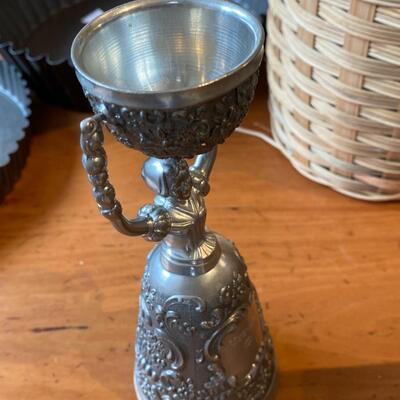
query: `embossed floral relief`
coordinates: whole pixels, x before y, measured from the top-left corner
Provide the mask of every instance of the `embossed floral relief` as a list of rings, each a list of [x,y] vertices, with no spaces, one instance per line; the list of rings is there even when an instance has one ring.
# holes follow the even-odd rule
[[[189,296],[175,296],[165,299],[159,297],[156,290],[150,286],[150,275],[146,272],[142,283],[141,310],[137,334],[137,355],[136,378],[146,399],[177,400],[234,400],[263,399],[270,386],[274,370],[271,339],[261,317],[261,309],[247,274],[233,273],[232,282],[220,289],[219,306],[212,310],[207,310],[207,305],[201,298]],[[242,379],[232,376],[227,376],[220,362],[218,348],[226,332],[230,332],[246,312],[253,300],[256,304],[263,331],[263,337],[253,363],[247,375]],[[202,343],[193,356],[195,362],[203,371],[204,376],[208,376],[200,386],[195,384],[192,378],[185,377],[183,372],[185,365],[185,350],[182,346],[186,339],[191,343]],[[187,318],[192,312],[206,318]]]
[[[190,158],[197,154],[201,154],[211,150],[215,145],[223,143],[241,122],[247,113],[254,96],[258,80],[258,73],[256,73],[236,88],[225,95],[214,100],[197,106],[193,106],[178,110],[146,110],[132,109],[115,104],[107,103],[87,93],[86,94],[94,112],[102,114],[109,129],[118,140],[126,146],[138,149],[148,155],[161,158],[172,157],[181,157]]]

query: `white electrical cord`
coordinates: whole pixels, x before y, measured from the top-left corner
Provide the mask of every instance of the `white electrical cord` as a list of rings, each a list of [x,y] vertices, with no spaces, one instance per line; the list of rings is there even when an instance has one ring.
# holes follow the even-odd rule
[[[276,141],[268,134],[270,133],[255,130],[241,127],[240,127],[236,129],[236,132],[251,136],[256,137],[264,141],[276,149],[281,150],[280,146],[276,143]]]
[[[324,180],[320,179],[306,171],[302,168],[300,163],[296,162],[292,157],[289,157],[289,151],[281,146],[271,135],[271,133],[268,128],[260,124],[256,124],[264,130],[262,131],[240,127],[236,129],[236,132],[250,136],[256,137],[262,140],[276,149],[282,152],[291,163],[296,170],[302,175],[310,180],[323,185],[329,187],[342,194],[359,200],[364,200],[375,202],[391,201],[400,200],[400,194],[386,195],[371,194],[365,195],[359,194],[336,188]]]

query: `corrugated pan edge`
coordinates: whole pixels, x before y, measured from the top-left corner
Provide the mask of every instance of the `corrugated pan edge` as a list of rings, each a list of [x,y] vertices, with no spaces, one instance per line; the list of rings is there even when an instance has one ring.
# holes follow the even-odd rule
[[[22,130],[18,136],[22,138],[17,142],[18,146],[16,151],[9,155],[9,163],[0,168],[0,202],[4,200],[5,196],[11,191],[16,182],[19,178],[24,167],[29,153],[30,134],[29,123],[29,118],[31,114],[30,103],[30,93],[26,82],[22,77],[20,73],[14,66],[9,64],[5,61],[0,60],[0,85],[2,89],[21,105],[25,120]]]
[[[18,48],[17,44],[9,40],[3,33],[3,42],[0,37],[0,53],[6,61],[15,65],[22,73],[24,78],[39,97],[46,102],[79,110],[88,110],[89,107],[72,67],[67,58],[59,60],[53,60],[46,54],[33,56],[28,48]],[[51,15],[66,8],[74,6],[84,0],[39,0],[22,2],[18,0],[17,5],[2,5],[2,19],[3,30],[8,29],[12,37],[18,34],[27,34]]]

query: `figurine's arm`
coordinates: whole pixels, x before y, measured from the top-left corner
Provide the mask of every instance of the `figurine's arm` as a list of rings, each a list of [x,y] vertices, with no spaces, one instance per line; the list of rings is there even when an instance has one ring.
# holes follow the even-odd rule
[[[206,180],[208,180],[215,162],[217,154],[217,146],[215,146],[212,150],[204,154],[198,155],[195,160],[190,170],[194,170],[198,172],[202,175],[203,175]]]
[[[123,234],[131,236],[146,235],[149,240],[161,240],[169,231],[169,213],[161,207],[147,208],[145,213],[143,208],[139,216],[133,219],[129,219],[124,216],[122,212],[122,207],[115,195],[115,190],[109,179],[107,168],[107,157],[103,146],[104,138],[101,126],[101,115],[95,115],[97,116],[85,119],[81,124],[81,145],[83,152],[83,164],[88,174],[88,177],[93,186],[93,193],[100,211],[102,215],[109,219],[115,228]]]
[[[198,155],[190,169],[193,180],[193,184],[201,191],[203,195],[207,195],[210,190],[210,186],[208,181],[214,165],[216,159],[217,153],[217,145],[212,150],[204,154]]]

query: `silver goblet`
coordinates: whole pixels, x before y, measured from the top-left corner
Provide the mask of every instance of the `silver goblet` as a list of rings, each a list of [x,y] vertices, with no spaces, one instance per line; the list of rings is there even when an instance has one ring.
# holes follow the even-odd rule
[[[132,236],[140,235],[159,243],[149,255],[142,283],[136,343],[135,387],[140,400],[208,400],[265,399],[269,397],[275,374],[274,354],[271,340],[254,287],[250,281],[244,261],[232,242],[206,228],[206,211],[204,198],[210,190],[209,179],[216,156],[217,145],[223,143],[244,118],[253,99],[263,53],[264,31],[257,19],[237,5],[220,0],[139,0],[111,10],[93,21],[79,33],[73,44],[72,59],[80,82],[96,115],[83,121],[81,125],[81,145],[84,153],[83,160],[100,211],[121,233]],[[149,156],[142,169],[142,177],[155,194],[154,202],[140,209],[136,218],[130,219],[124,215],[108,177],[106,153],[103,148],[103,124],[126,146],[140,150]],[[185,160],[197,156],[190,167]]]

